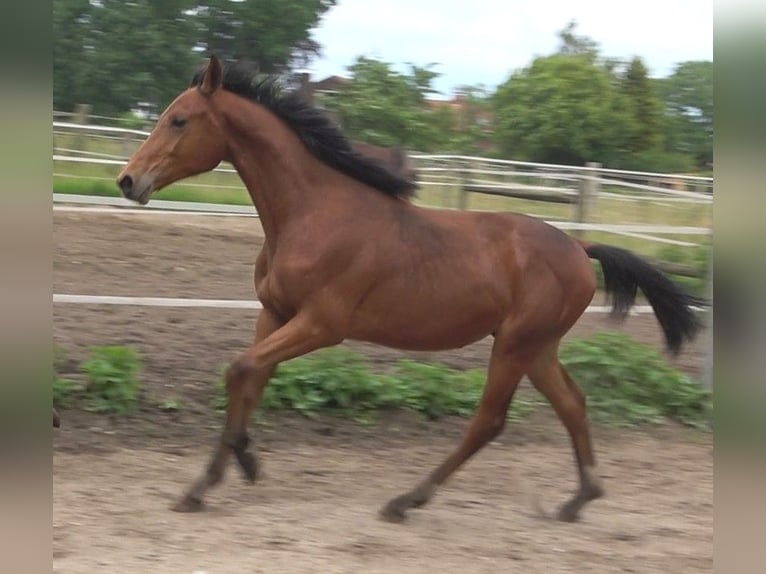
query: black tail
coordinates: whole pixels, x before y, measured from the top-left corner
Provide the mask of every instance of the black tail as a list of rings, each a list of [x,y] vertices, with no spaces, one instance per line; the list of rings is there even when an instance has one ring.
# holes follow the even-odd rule
[[[684,342],[693,340],[703,325],[692,306],[709,306],[709,301],[691,295],[656,268],[633,253],[617,247],[582,243],[589,257],[597,260],[601,263],[607,296],[612,298],[612,312],[614,316],[623,318],[634,304],[638,287],[643,292],[652,307],[664,333],[667,347],[672,353],[677,354]]]

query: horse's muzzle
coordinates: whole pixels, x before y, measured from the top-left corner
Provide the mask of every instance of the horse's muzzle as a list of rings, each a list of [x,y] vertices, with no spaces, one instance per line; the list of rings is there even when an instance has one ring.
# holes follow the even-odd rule
[[[152,190],[151,184],[147,184],[142,181],[149,178],[139,178],[139,182],[135,182],[132,176],[126,174],[119,177],[117,181],[117,184],[125,198],[139,203],[143,205],[147,204]]]

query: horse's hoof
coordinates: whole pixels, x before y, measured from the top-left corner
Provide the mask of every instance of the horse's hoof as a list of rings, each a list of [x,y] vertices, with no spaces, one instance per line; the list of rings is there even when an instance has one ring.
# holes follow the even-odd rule
[[[242,470],[245,478],[248,482],[253,483],[258,479],[258,465],[255,457],[250,451],[236,452],[237,459]]]
[[[406,520],[406,510],[399,505],[393,503],[389,503],[379,511],[379,518],[386,522],[399,524]]]
[[[171,507],[171,511],[182,513],[189,513],[204,511],[204,504],[202,500],[187,495],[180,501]]]
[[[579,511],[573,508],[567,504],[566,504],[561,507],[558,513],[558,520],[564,522],[573,523],[579,521]]]

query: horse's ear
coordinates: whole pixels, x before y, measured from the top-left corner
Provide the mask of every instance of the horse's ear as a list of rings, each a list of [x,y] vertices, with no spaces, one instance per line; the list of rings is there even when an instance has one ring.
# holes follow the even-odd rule
[[[219,88],[220,88],[222,81],[222,66],[220,60],[215,55],[211,55],[210,60],[205,70],[200,86],[200,90],[207,95],[211,94]]]

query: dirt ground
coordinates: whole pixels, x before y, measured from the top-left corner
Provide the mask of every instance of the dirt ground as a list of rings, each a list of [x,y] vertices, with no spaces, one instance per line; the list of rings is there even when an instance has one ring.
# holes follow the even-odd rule
[[[180,516],[168,509],[205,464],[222,422],[209,406],[218,370],[249,342],[257,311],[55,304],[54,339],[68,358],[63,375],[73,375],[91,345],[117,344],[137,347],[143,359],[144,398],[140,412],[121,418],[98,416],[75,410],[62,411],[63,427],[54,431],[54,573],[342,573],[497,572],[628,572],[687,573],[712,572],[713,506],[712,437],[672,426],[630,432],[596,428],[594,441],[608,496],[587,506],[580,524],[566,524],[540,519],[531,500],[538,496],[549,510],[565,500],[576,484],[571,448],[563,428],[546,409],[506,429],[502,436],[468,463],[425,508],[411,512],[408,522],[398,526],[379,521],[375,513],[386,500],[410,487],[445,457],[457,443],[465,421],[452,419],[427,423],[413,416],[391,415],[368,427],[326,418],[314,421],[290,415],[264,415],[254,431],[265,474],[256,485],[246,485],[233,465],[223,484],[210,493],[207,513]],[[252,265],[263,239],[256,219],[229,217],[68,213],[54,212],[54,292],[73,294],[253,299]],[[449,353],[405,353],[357,343],[346,344],[382,365],[404,356],[435,360],[459,367],[485,367],[490,342],[484,341]],[[575,338],[606,329],[628,332],[638,340],[660,347],[662,339],[653,316],[636,316],[617,326],[603,315],[585,315],[569,335]],[[673,362],[688,373],[700,374],[703,339]],[[181,403],[180,412],[164,413],[155,406],[169,398]]]

